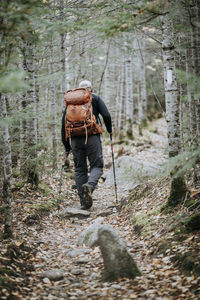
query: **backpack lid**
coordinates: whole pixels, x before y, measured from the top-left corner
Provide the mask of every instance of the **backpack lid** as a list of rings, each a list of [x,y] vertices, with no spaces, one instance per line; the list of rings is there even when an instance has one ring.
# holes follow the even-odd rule
[[[69,90],[67,91],[64,98],[65,106],[69,105],[70,104],[76,105],[80,105],[85,103],[92,102],[92,95],[91,91],[86,88],[75,88],[77,89]]]

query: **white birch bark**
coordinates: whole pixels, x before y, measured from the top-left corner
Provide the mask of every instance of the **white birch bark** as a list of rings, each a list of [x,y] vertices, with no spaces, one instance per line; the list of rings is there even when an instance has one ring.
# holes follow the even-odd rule
[[[11,237],[13,233],[12,226],[12,197],[13,199],[11,187],[12,185],[12,163],[11,152],[10,137],[9,133],[8,124],[4,123],[6,124],[2,127],[2,135],[3,139],[2,143],[3,147],[3,171],[4,175],[3,190],[3,196],[5,207],[5,214],[4,229],[4,233],[5,237]],[[6,98],[4,95],[0,95],[0,99],[1,113],[2,118],[6,118],[7,116],[6,102]]]
[[[126,85],[126,131],[129,138],[132,138],[133,136],[133,130],[132,126],[133,122],[133,87],[132,68],[132,59],[131,54],[128,48],[129,41],[126,41],[125,46],[126,47],[125,51],[126,55],[125,64],[125,69],[126,81],[125,79]]]
[[[66,38],[67,49],[65,49],[65,84],[64,88],[67,90],[71,89],[70,88],[70,71],[69,73],[70,68],[69,66],[70,60],[70,56],[71,48],[72,48],[70,44],[70,35],[71,34],[67,33]],[[63,100],[64,102],[64,99]]]
[[[142,128],[146,125],[147,119],[147,101],[146,82],[146,75],[145,56],[145,41],[143,37],[138,35],[139,34],[135,33],[135,37],[137,41],[136,52],[137,50],[138,66],[138,71],[139,83],[140,91],[139,95],[140,95],[138,103],[138,117],[139,133],[142,134]]]
[[[103,97],[104,101],[106,104],[107,105],[109,104],[110,100],[110,83],[111,85],[109,78],[109,72],[108,67],[106,67],[104,75],[103,86],[103,95],[104,95]]]
[[[175,41],[173,25],[172,21],[167,12],[166,14],[162,19],[163,42],[162,43],[163,55],[164,77],[165,96],[166,110],[167,131],[168,135],[169,157],[175,156],[179,153],[180,147],[180,130],[179,109],[179,103],[177,83],[175,69],[175,63],[174,59],[175,55],[174,49],[175,51],[174,45]]]
[[[39,116],[41,113],[40,105],[39,105],[40,100],[39,89],[38,77],[36,73],[34,73],[34,83],[35,99],[35,115],[36,117],[35,122],[36,138],[36,143],[37,145],[40,141],[39,122]]]
[[[177,82],[178,86],[178,94],[180,106],[180,111],[179,109],[180,117],[179,115],[180,121],[180,148],[182,152],[184,149],[184,129],[185,131],[184,124],[184,120],[186,111],[187,108],[185,106],[184,101],[183,103],[184,89],[185,87],[181,81],[179,81]],[[186,58],[184,54],[185,54],[185,51],[181,52],[182,39],[183,38],[179,37],[179,49],[180,49],[178,53],[176,53],[175,58],[175,59],[177,62],[177,68],[180,70],[184,70],[185,68],[185,64]]]
[[[133,71],[133,80],[134,84],[133,89],[133,123],[135,124],[139,124],[138,118],[139,112],[139,108],[141,96],[141,83],[140,74],[141,56],[139,52],[137,37],[136,32],[133,35],[133,41],[132,45],[133,49],[132,60],[134,73]]]
[[[119,132],[119,126],[121,121],[120,118],[121,120],[120,107],[120,94],[121,78],[121,74],[118,79],[117,88],[115,101],[115,105],[114,124],[115,132]]]
[[[25,135],[26,133],[24,144],[25,142],[24,152],[25,150],[24,156],[25,155],[23,164],[24,164],[23,168],[26,173],[28,182],[32,184],[37,186],[39,182],[39,177],[37,167],[37,148],[36,150],[37,142],[37,123],[36,106],[37,106],[36,102],[35,81],[36,61],[34,57],[34,47],[33,42],[30,40],[24,44],[23,52],[24,60],[23,66],[28,75],[27,78],[30,87],[23,99],[24,105],[30,115],[24,122],[25,128]]]
[[[60,34],[60,46],[61,64],[61,69],[62,73],[61,78],[60,97],[60,104],[62,108],[64,104],[63,99],[64,101],[64,95],[66,91],[67,82],[66,81],[66,71],[67,73],[66,66],[66,62],[65,45],[65,41],[66,35],[64,34]]]
[[[110,92],[108,84],[109,84],[109,73],[107,68],[109,60],[109,56],[111,43],[111,40],[109,40],[109,41],[105,43],[105,58],[103,67],[102,72],[100,78],[99,86],[98,90],[98,94],[101,94],[102,84],[104,81],[105,87],[103,88],[107,89],[104,91],[104,101],[105,101],[107,105],[109,101],[109,96]],[[107,72],[106,74],[107,78],[105,78],[105,72]]]
[[[120,95],[120,106],[119,115],[120,113],[119,124],[120,138],[122,138],[124,136],[126,127],[126,119],[125,112],[126,114],[125,107],[126,103],[125,102],[125,89],[126,85],[125,78],[125,65],[123,62],[121,70],[122,77],[121,75]]]
[[[57,109],[56,100],[56,90],[54,78],[53,76],[54,72],[54,47],[52,42],[51,44],[51,48],[50,67],[51,76],[50,83],[50,90],[51,108],[51,120],[52,138],[52,143],[53,157],[52,166],[54,170],[57,166],[57,140],[56,121],[56,113]]]
[[[168,138],[169,157],[173,157],[179,154],[180,148],[180,126],[179,101],[177,83],[175,69],[175,39],[174,32],[173,23],[170,17],[169,12],[166,12],[165,16],[162,17],[162,27],[163,39],[162,44],[163,56],[164,78],[165,95],[166,113],[167,130]],[[183,176],[176,176],[172,178],[170,194],[168,200],[168,205],[173,207],[177,205],[182,202],[185,197],[187,190],[186,184]]]

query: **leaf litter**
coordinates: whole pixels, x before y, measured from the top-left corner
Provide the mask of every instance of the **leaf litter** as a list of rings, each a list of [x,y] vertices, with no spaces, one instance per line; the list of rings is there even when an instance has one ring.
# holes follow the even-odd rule
[[[13,240],[1,240],[0,267],[0,299],[23,299],[27,300],[48,299],[124,299],[171,299],[200,299],[200,278],[191,272],[186,275],[180,270],[177,256],[193,250],[199,259],[200,240],[198,231],[190,233],[182,239],[176,235],[174,230],[176,226],[180,211],[175,211],[167,215],[161,214],[161,208],[166,201],[169,193],[169,180],[154,179],[138,186],[133,190],[122,190],[118,187],[120,202],[116,207],[114,190],[105,187],[102,180],[94,194],[94,205],[91,210],[91,215],[86,219],[80,219],[76,217],[60,218],[55,206],[49,210],[41,210],[40,213],[32,209],[31,205],[49,201],[48,196],[39,194],[26,185],[19,191],[15,192],[14,222],[13,223],[15,235]],[[85,247],[77,246],[78,235],[102,214],[104,224],[109,224],[115,228],[126,244],[128,249],[142,272],[142,276],[134,279],[121,278],[114,282],[101,282],[101,273],[103,269],[103,261],[99,248],[90,249]],[[139,147],[135,141],[135,147],[127,145],[115,145],[116,153],[128,153],[140,157],[148,157],[152,162],[159,151],[159,156],[164,157],[162,146],[157,150],[154,145],[150,146],[140,142]],[[72,188],[74,181],[64,174],[63,183],[63,188],[62,208],[79,207],[76,191]],[[50,195],[56,204],[59,174],[55,174],[50,178],[43,179],[46,185],[54,187],[54,192]],[[110,159],[110,151],[109,146],[104,146],[104,153],[105,162],[109,165]],[[199,187],[192,190],[193,197],[199,194]],[[109,214],[103,214],[105,210],[110,210]]]

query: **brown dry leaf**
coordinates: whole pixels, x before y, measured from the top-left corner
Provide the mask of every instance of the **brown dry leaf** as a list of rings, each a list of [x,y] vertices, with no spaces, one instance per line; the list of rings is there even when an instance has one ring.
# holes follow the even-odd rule
[[[191,197],[193,197],[199,194],[200,194],[200,190],[194,189],[195,188],[191,189]]]
[[[19,241],[15,241],[15,245],[18,247],[19,247],[25,242],[22,240],[17,240]]]
[[[129,294],[130,299],[137,299],[138,297],[138,295],[136,294],[130,293],[132,294]]]

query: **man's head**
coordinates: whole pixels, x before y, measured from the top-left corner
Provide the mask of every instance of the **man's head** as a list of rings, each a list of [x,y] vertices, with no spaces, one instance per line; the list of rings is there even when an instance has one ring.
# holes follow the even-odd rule
[[[80,89],[82,87],[83,88],[87,88],[91,90],[92,90],[92,86],[91,82],[87,80],[84,80],[80,82],[79,85]]]

